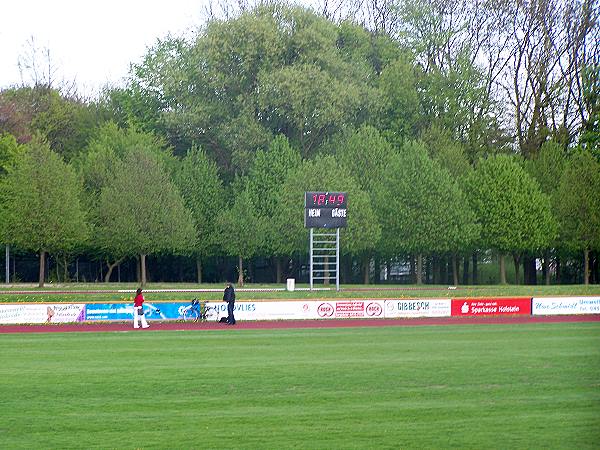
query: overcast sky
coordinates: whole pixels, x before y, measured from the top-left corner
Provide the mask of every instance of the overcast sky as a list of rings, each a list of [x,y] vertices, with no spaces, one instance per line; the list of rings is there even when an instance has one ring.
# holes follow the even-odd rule
[[[80,94],[93,95],[106,83],[121,85],[123,77],[127,75],[130,63],[140,61],[147,48],[153,45],[157,39],[169,33],[176,35],[193,30],[203,23],[204,11],[208,0],[98,0],[94,1],[78,0],[7,0],[0,9],[0,89],[21,83],[21,77],[17,64],[20,57],[31,54],[30,42],[33,37],[37,49],[49,49],[51,62],[57,70],[57,80],[76,81]]]

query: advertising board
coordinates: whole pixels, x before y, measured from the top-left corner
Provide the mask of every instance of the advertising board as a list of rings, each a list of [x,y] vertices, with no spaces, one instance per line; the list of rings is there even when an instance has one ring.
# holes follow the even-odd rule
[[[85,304],[78,304],[57,303],[53,304],[8,304],[0,305],[0,324],[44,323],[62,323],[79,322],[85,320]]]
[[[516,298],[493,298],[471,299],[452,299],[452,316],[465,316],[498,315],[531,314],[531,298],[527,297],[520,297]]]
[[[535,298],[532,299],[532,315],[556,315],[579,314],[600,314],[600,297],[553,297]]]
[[[386,300],[385,305],[385,318],[432,317],[447,317],[451,315],[451,299],[399,299],[397,300]]]

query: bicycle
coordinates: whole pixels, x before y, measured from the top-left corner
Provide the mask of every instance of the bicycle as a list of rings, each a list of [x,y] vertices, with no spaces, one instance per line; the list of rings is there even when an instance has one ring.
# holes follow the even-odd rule
[[[207,305],[206,301],[200,301],[196,298],[194,298],[189,306],[186,307],[181,311],[184,321],[192,321],[196,322],[200,320],[202,321],[213,320],[218,321],[218,309],[214,306]]]

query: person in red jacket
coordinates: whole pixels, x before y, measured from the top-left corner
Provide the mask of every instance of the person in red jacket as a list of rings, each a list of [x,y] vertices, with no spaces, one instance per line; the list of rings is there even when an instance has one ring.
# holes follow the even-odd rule
[[[134,322],[133,324],[134,328],[139,328],[138,319],[141,324],[142,328],[148,328],[149,326],[146,320],[145,316],[143,312],[143,308],[144,298],[142,294],[142,289],[138,288],[136,292],[136,296],[134,300],[134,309],[133,307]]]

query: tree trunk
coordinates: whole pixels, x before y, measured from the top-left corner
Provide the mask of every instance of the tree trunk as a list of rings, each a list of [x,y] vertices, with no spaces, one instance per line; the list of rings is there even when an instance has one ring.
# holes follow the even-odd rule
[[[524,278],[524,283],[530,285],[537,285],[537,264],[536,266],[537,259],[531,256],[527,256],[523,258]]]
[[[202,261],[200,257],[198,255],[196,258],[196,265],[197,279],[197,283],[200,284],[202,283]]]
[[[473,285],[477,285],[478,283],[478,279],[477,260],[477,254],[475,251],[472,255],[472,281]]]
[[[499,258],[500,280],[501,285],[502,284],[507,284],[506,279],[506,271],[505,266],[504,255],[500,253]]]
[[[242,256],[239,256],[238,259],[238,285],[241,287],[243,287],[244,283],[243,276],[243,260]]]
[[[457,286],[459,283],[458,262],[456,254],[452,254],[452,264],[453,282],[453,286]]]
[[[366,286],[367,285],[369,284],[370,264],[371,260],[370,256],[365,256],[363,260],[363,282]]]
[[[278,284],[282,283],[283,277],[283,258],[281,257],[275,257],[276,273],[276,283]]]
[[[39,273],[39,282],[38,286],[41,287],[39,288],[44,287],[45,279],[46,256],[46,252],[42,250],[41,252],[40,250]]]
[[[590,267],[589,260],[589,252],[590,252],[588,248],[584,249],[584,285],[589,285],[589,265]]]
[[[375,271],[374,278],[374,283],[377,284],[381,282],[381,266],[382,262],[380,258],[381,257],[375,257],[374,262]]]
[[[142,288],[146,286],[146,255],[141,253],[140,258],[140,284]]]
[[[416,273],[416,284],[421,285],[422,283],[422,273],[423,259],[422,254],[418,254],[417,256]]]
[[[517,254],[513,254],[514,265],[515,269],[515,285],[519,285],[520,283],[519,271],[520,263],[520,255]]]
[[[106,264],[107,264],[108,269],[106,274],[104,278],[104,280],[107,284],[110,280],[110,278],[115,267],[116,267],[122,262],[124,258],[121,258],[112,264],[107,260]]]
[[[468,257],[464,257],[463,262],[463,279],[462,284],[464,285],[468,285],[469,283],[469,259]]]

